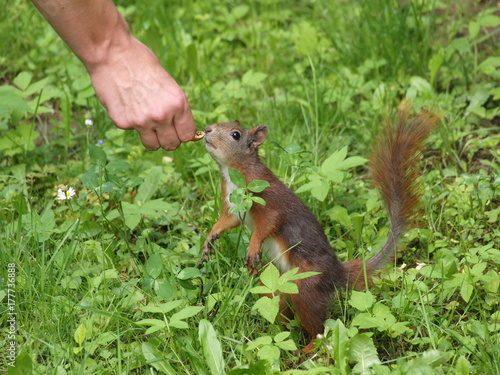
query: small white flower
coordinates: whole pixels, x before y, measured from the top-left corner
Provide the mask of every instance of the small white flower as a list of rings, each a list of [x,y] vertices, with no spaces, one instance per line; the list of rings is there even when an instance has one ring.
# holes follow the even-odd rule
[[[421,263],[417,262],[417,266],[414,268],[418,271],[420,270],[428,264],[424,263]]]
[[[76,193],[76,192],[73,187],[70,187],[66,186],[65,189],[63,189],[59,188],[57,192],[57,197],[55,197],[59,200],[68,200],[72,198]]]
[[[92,126],[94,123],[92,119],[85,119],[85,125],[88,126]]]

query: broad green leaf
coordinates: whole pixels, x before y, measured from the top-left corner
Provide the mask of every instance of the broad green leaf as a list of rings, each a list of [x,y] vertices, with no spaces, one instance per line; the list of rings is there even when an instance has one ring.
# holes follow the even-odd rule
[[[138,211],[140,214],[154,218],[162,215],[166,212],[175,211],[171,214],[175,214],[176,210],[172,210],[173,206],[171,203],[167,202],[162,198],[159,199],[149,200],[138,206]]]
[[[328,181],[322,181],[321,185],[316,186],[311,189],[311,193],[313,197],[322,202],[326,199],[327,196],[330,189],[330,185]],[[337,171],[333,171],[330,176],[332,181],[341,183],[343,178],[344,173]]]
[[[5,85],[0,86],[0,117],[5,114],[6,114],[13,110],[31,111],[31,109],[26,102],[25,99],[23,99],[18,90],[11,86]]]
[[[473,285],[466,281],[464,281],[461,286],[460,290],[460,294],[462,298],[463,298],[465,302],[469,302],[474,289]]]
[[[173,300],[175,301],[170,301],[162,304],[154,305],[149,305],[141,307],[141,311],[155,313],[161,313],[165,314],[179,306],[182,302],[182,300]]]
[[[101,192],[110,193],[112,193],[114,190],[116,186],[113,182],[109,181],[108,181],[103,184],[102,184],[101,188]]]
[[[292,280],[296,280],[298,278],[295,278],[299,269],[300,268],[296,267],[287,271],[280,276],[280,280],[282,283],[287,282]]]
[[[266,79],[267,75],[267,74],[260,72],[254,72],[253,70],[249,70],[243,75],[242,80],[242,84],[246,86],[255,87],[259,87],[264,80]]]
[[[39,134],[38,132],[34,130],[34,126],[30,124],[26,123],[21,123],[14,128],[8,131],[7,134],[0,137],[0,150],[5,150],[5,155],[10,156],[27,151],[33,150],[35,149],[35,145],[34,141],[38,138]]]
[[[284,340],[290,336],[290,332],[288,331],[284,331],[279,333],[274,337],[274,340],[276,343],[284,341]]]
[[[270,363],[274,363],[278,361],[280,356],[280,351],[278,347],[270,345],[267,345],[263,347],[257,352],[257,356],[261,359],[264,359],[269,361]]]
[[[438,350],[432,349],[426,351],[419,357],[410,362],[410,366],[413,362],[416,366],[417,365],[421,364],[429,366],[432,368],[434,368],[444,363],[447,357],[451,356],[451,353],[442,352]]]
[[[82,346],[82,345],[85,340],[87,331],[85,326],[82,322],[77,328],[74,334],[74,339],[76,343],[80,346]]]
[[[252,308],[252,310],[257,310],[260,314],[265,319],[271,323],[274,323],[279,312],[279,303],[280,297],[278,296],[273,297],[272,299],[266,296],[263,296],[256,302]]]
[[[436,75],[442,65],[442,64],[444,60],[444,50],[445,49],[441,48],[437,52],[433,54],[430,60],[428,65],[430,74],[430,84],[432,85],[434,81]]]
[[[130,229],[133,229],[139,224],[141,217],[140,207],[138,205],[129,203],[130,202],[122,201],[121,203],[123,211],[125,218],[125,222]]]
[[[101,284],[103,280],[113,279],[117,279],[118,278],[118,274],[117,270],[113,268],[114,269],[110,269],[104,270],[97,276],[92,279],[92,285],[96,288],[98,288],[100,284]]]
[[[352,321],[352,325],[358,327],[362,329],[379,328],[383,323],[384,325],[383,319],[376,317],[375,317],[368,313],[360,313],[355,316]]]
[[[201,276],[201,273],[199,269],[194,267],[185,267],[187,268],[183,268],[177,275],[177,278],[181,280],[186,280],[197,277]]]
[[[299,292],[298,287],[295,283],[291,282],[281,282],[281,279],[279,283],[278,282],[277,290],[282,293],[289,294],[298,294]]]
[[[81,179],[83,186],[87,189],[94,189],[98,187],[99,185],[99,176],[95,171],[91,170],[89,170],[89,171],[82,175]]]
[[[451,47],[460,52],[465,53],[470,53],[471,51],[471,47],[469,42],[467,38],[463,37],[461,38],[457,38],[453,40],[450,44]]]
[[[484,27],[496,27],[500,25],[500,17],[496,15],[492,14],[487,14],[489,15],[484,15],[479,18],[478,21],[479,24]]]
[[[242,203],[242,202],[246,196],[245,188],[237,188],[230,194],[229,198],[230,202],[236,205]]]
[[[287,280],[291,280],[289,281],[295,280],[299,280],[303,279],[317,275],[321,274],[321,272],[311,271],[307,271],[309,272],[304,272],[298,273],[291,277],[287,277]]]
[[[278,270],[274,264],[270,263],[264,270],[261,274],[260,276],[260,280],[265,286],[269,287],[272,291],[276,291],[277,290],[278,280],[280,276],[279,270]]]
[[[471,364],[470,363],[465,357],[461,356],[456,360],[455,365],[455,374],[458,375],[469,375],[470,373]]]
[[[147,362],[147,364],[153,367],[158,371],[165,374],[172,375],[177,375],[177,373],[164,358],[165,358],[165,354],[160,351],[154,347],[149,343],[142,343],[142,352]]]
[[[339,168],[340,169],[344,170],[356,167],[357,166],[362,165],[368,162],[368,159],[361,157],[357,156],[353,156],[346,159],[341,162]]]
[[[165,299],[168,299],[172,297],[174,292],[174,289],[172,285],[168,280],[164,279],[157,279],[159,280],[155,280],[153,284],[153,288],[156,294],[161,297]]]
[[[125,216],[125,223],[127,227],[131,230],[133,230],[137,227],[141,220],[141,215],[139,214],[131,214]]]
[[[433,92],[431,84],[428,81],[421,77],[417,76],[414,76],[410,78],[410,86],[415,88],[419,93],[427,93],[431,94]]]
[[[485,262],[479,262],[472,267],[471,272],[473,275],[478,276],[483,276],[483,273],[487,266],[487,263]]]
[[[275,343],[277,344],[275,345],[281,349],[291,351],[297,350],[297,346],[295,344],[292,340],[288,340],[284,341]]]
[[[240,172],[234,169],[230,168],[228,168],[228,172],[230,180],[237,186],[241,188],[245,188],[246,186],[246,181],[244,175]]]
[[[247,187],[248,189],[249,190],[255,193],[259,193],[261,192],[266,188],[270,186],[269,182],[261,180],[255,180],[251,182],[250,182]]]
[[[346,146],[341,149],[336,151],[323,162],[320,169],[323,175],[327,177],[335,171],[339,170],[342,162],[344,161],[347,155],[348,148]]]
[[[295,44],[294,48],[296,52],[303,56],[313,56],[317,52],[319,39],[317,30],[312,24],[306,21],[302,21],[292,27],[292,39]]]
[[[289,144],[289,145],[285,147],[285,151],[290,154],[296,154],[301,152],[302,150],[300,146],[296,144]]]
[[[365,311],[369,308],[374,304],[375,300],[373,296],[370,291],[364,292],[352,291],[350,298],[348,302],[350,305],[360,311]]]
[[[337,221],[341,224],[345,226],[348,226],[352,224],[351,219],[347,210],[345,207],[339,206],[336,205],[328,210],[326,213],[331,219]]]
[[[472,96],[470,99],[470,102],[467,108],[468,111],[472,111],[479,108],[485,104],[488,99],[490,95],[488,91],[484,90],[477,90]]]
[[[218,340],[216,332],[212,325],[208,320],[202,319],[199,323],[198,337],[201,344],[203,353],[209,368],[211,374],[224,374],[224,362],[221,345],[219,340]]]
[[[142,325],[149,326],[161,326],[165,327],[166,325],[164,321],[163,320],[155,319],[143,319],[135,323],[138,325],[144,326]]]
[[[250,9],[251,8],[247,5],[238,5],[233,8],[231,12],[235,19],[240,19],[242,18],[247,14]]]
[[[157,319],[144,319],[139,321],[135,324],[141,325],[150,326],[145,332],[145,334],[150,334],[158,331],[163,329],[167,326],[166,325],[165,321]]]
[[[31,82],[27,88],[23,90],[23,96],[25,97],[40,94],[42,95],[40,97],[36,97],[33,101],[33,108],[35,107],[37,102],[40,100],[40,103],[43,103],[48,100],[55,97],[61,97],[65,94],[63,91],[55,87],[50,85],[51,77],[45,77],[40,80],[35,82]]]
[[[271,345],[273,341],[272,337],[268,336],[262,336],[257,338],[248,344],[247,349],[248,351],[253,350],[259,347],[260,346]]]
[[[135,198],[136,202],[145,202],[151,198],[160,186],[163,170],[161,166],[156,166],[151,169],[149,173],[144,180],[144,182],[139,186],[137,194]]]
[[[31,357],[28,353],[24,353],[19,354],[15,359],[14,367],[8,366],[7,375],[31,375],[33,372],[33,365]],[[3,365],[5,369],[6,364],[4,359]]]
[[[493,75],[497,70],[500,66],[500,57],[493,56],[485,59],[476,69],[488,75]]]
[[[25,71],[20,73],[14,78],[13,82],[17,87],[23,91],[25,91],[29,86],[31,82],[33,75],[31,72],[25,72]]]
[[[188,324],[185,322],[183,320],[191,317],[199,313],[203,308],[202,306],[189,306],[172,315],[170,319],[169,320],[169,325],[176,328],[184,329],[189,328]]]
[[[266,360],[258,360],[257,362],[239,366],[230,370],[227,374],[230,375],[264,375],[273,374],[273,369],[272,371],[271,364]],[[307,374],[315,375],[311,373],[309,369]],[[300,371],[302,370],[297,370]],[[289,374],[292,375],[294,374]]]
[[[156,279],[161,274],[163,267],[162,262],[162,258],[160,254],[152,254],[148,259],[146,265],[146,270],[149,276],[150,275],[152,278]]]
[[[116,159],[118,160],[113,160],[109,162],[106,166],[106,170],[110,173],[120,173],[130,168],[130,164],[126,162],[127,161],[120,159]]]
[[[261,205],[265,206],[266,204],[265,200],[263,198],[257,197],[252,197],[251,200],[252,201]]]
[[[131,188],[135,187],[139,185],[144,181],[142,178],[135,176],[136,177],[132,177],[126,181],[124,186],[127,188]]]
[[[351,373],[350,369],[348,365],[348,343],[349,339],[348,332],[343,323],[340,319],[337,319],[334,325],[332,334],[333,354],[333,358],[335,361],[335,365],[338,369],[340,374],[344,375],[345,374]]]
[[[94,163],[100,166],[104,166],[106,162],[107,158],[106,152],[101,148],[93,144],[89,144],[89,155],[93,163]]]
[[[311,181],[299,187],[296,191],[296,193],[300,193],[308,191],[310,191],[313,189],[321,186],[326,182],[326,183],[329,188],[329,185],[327,181],[325,181],[324,177],[318,174],[312,174],[308,176],[309,180]]]
[[[276,291],[271,290],[269,287],[265,286],[261,285],[263,286],[257,286],[250,289],[251,294],[252,293],[259,294],[271,294]]]
[[[350,344],[350,357],[352,361],[356,363],[353,372],[358,373],[368,373],[367,369],[369,369],[375,364],[380,364],[381,362],[378,357],[376,348],[373,343],[372,339],[365,334],[357,334],[351,339]]]
[[[47,208],[42,214],[40,217],[41,223],[40,228],[38,228],[39,241],[44,241],[51,237],[50,236],[51,231],[55,228],[56,223],[55,221],[55,217],[54,213],[51,209]]]
[[[481,278],[483,282],[485,290],[492,293],[497,293],[500,287],[500,275],[492,269],[491,269],[487,271],[487,273]]]

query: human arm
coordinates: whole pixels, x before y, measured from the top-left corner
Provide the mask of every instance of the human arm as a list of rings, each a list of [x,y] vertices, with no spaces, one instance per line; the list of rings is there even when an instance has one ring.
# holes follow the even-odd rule
[[[150,49],[133,37],[125,20],[110,0],[32,0],[33,3],[75,54],[82,62],[89,73],[97,96],[107,110],[110,117],[120,129],[136,129],[139,133],[143,144],[149,150],[155,150],[161,147],[167,150],[172,150],[178,147],[180,143],[190,141],[194,136],[196,128],[189,104],[184,93],[172,77],[166,72]]]

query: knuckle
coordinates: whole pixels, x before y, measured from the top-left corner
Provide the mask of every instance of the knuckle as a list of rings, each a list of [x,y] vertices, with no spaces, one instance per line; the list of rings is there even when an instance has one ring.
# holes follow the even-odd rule
[[[183,94],[181,95],[177,95],[171,98],[169,102],[170,107],[172,111],[176,112],[181,112],[185,110],[187,104],[187,100]]]

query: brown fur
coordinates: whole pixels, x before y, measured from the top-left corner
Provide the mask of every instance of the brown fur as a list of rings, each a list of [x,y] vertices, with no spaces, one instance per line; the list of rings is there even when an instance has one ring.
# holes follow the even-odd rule
[[[283,298],[280,306],[282,315],[289,319],[293,314],[285,300],[289,299],[302,325],[311,337],[311,341],[302,351],[312,351],[315,337],[322,332],[331,296],[336,289],[352,288],[363,289],[371,285],[371,275],[395,256],[397,242],[414,215],[419,196],[418,187],[415,181],[418,176],[417,159],[424,140],[437,122],[437,118],[427,114],[409,117],[404,109],[400,114],[396,128],[389,126],[374,149],[371,158],[371,173],[388,211],[391,223],[389,236],[381,251],[364,264],[359,258],[342,264],[332,250],[321,226],[309,210],[292,191],[281,182],[258,158],[258,148],[266,138],[267,127],[261,126],[248,130],[241,127],[238,122],[214,124],[207,127],[205,133],[207,149],[218,163],[223,171],[228,167],[238,170],[245,176],[247,183],[256,180],[264,180],[270,183],[269,187],[257,195],[265,200],[266,205],[253,204],[249,212],[254,227],[247,254],[246,263],[252,273],[257,274],[262,244],[268,239],[272,240],[282,256],[274,261],[282,273],[293,268],[298,268],[299,272],[318,271],[319,275],[296,281],[300,293]],[[213,251],[212,244],[223,232],[241,224],[241,218],[230,214],[227,199],[229,182],[223,177],[222,183],[223,203],[223,212],[209,234],[204,246],[202,260],[207,260],[208,254]]]

